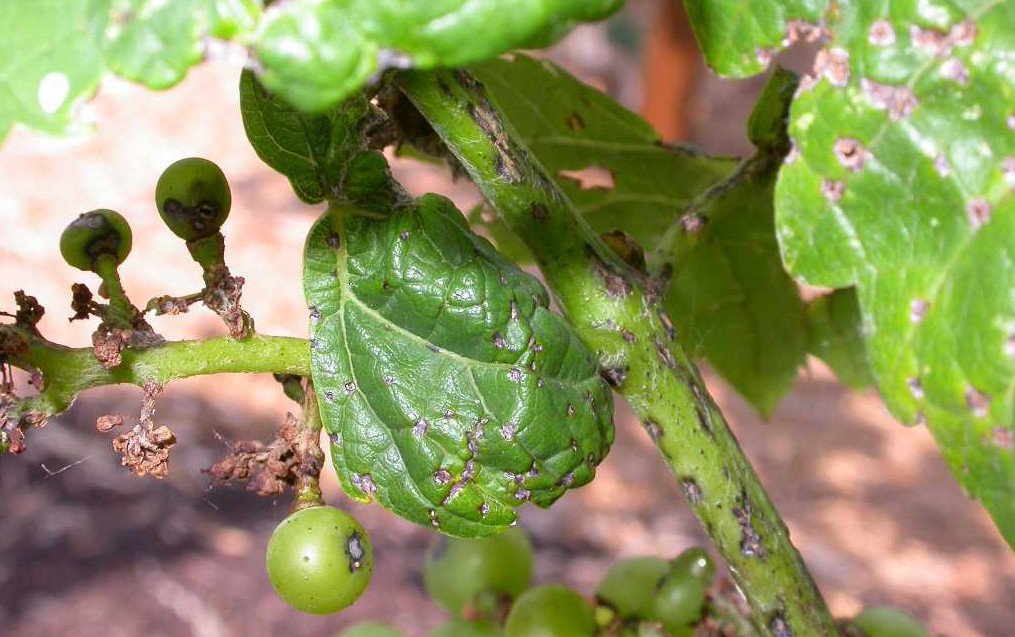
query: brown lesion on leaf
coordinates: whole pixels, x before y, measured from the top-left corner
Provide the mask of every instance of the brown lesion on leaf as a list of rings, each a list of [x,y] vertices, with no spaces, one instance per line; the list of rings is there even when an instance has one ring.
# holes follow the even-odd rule
[[[981,418],[986,416],[990,407],[991,401],[991,397],[985,393],[971,386],[966,388],[965,397],[967,406],[972,412],[975,417]]]
[[[896,121],[909,117],[920,102],[917,98],[917,94],[908,86],[892,86],[874,81],[865,77],[860,80],[860,87],[867,95],[874,107],[888,113],[888,119]]]
[[[858,171],[864,168],[868,158],[868,154],[862,143],[858,140],[851,138],[838,138],[833,145],[833,151],[840,164],[848,170],[853,171]]]
[[[993,445],[1000,449],[1008,451],[1012,451],[1015,444],[1013,444],[1013,440],[1015,440],[1015,432],[1006,427],[998,425],[993,428],[991,432],[991,441]]]
[[[824,76],[833,86],[844,87],[848,84],[850,76],[849,52],[841,47],[821,49],[816,56],[814,66],[814,74],[818,77]]]
[[[298,483],[317,480],[324,463],[324,456],[319,446],[318,431],[310,428],[300,427],[298,419],[293,414],[287,414],[284,422],[278,429],[275,437],[268,444],[258,440],[243,440],[228,444],[231,453],[205,471],[215,482],[224,483],[242,481],[247,483],[247,489],[263,496],[276,496],[282,494],[287,487],[295,487]]]
[[[820,189],[822,196],[831,203],[834,203],[838,201],[843,197],[845,190],[845,185],[843,181],[828,179],[827,178],[822,180]]]

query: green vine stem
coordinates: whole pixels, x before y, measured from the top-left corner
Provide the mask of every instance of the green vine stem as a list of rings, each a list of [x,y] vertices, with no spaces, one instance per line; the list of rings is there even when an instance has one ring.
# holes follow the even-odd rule
[[[46,384],[39,394],[14,403],[5,417],[16,422],[30,416],[30,421],[55,415],[67,409],[80,392],[98,386],[123,383],[141,386],[151,382],[162,385],[174,380],[200,375],[223,373],[276,373],[310,376],[310,353],[308,340],[291,337],[254,335],[242,340],[223,337],[189,341],[173,341],[142,349],[125,349],[122,353],[122,364],[108,369],[97,360],[91,348],[70,348],[51,342],[12,326],[2,326],[0,330],[0,342],[12,342],[15,337],[24,345],[11,352],[0,353],[0,359],[27,371],[40,373]]]
[[[395,81],[431,124],[506,223],[526,243],[575,328],[597,355],[602,374],[631,405],[683,489],[686,498],[716,546],[758,618],[771,635],[782,637],[838,634],[837,627],[799,554],[791,542],[787,529],[693,365],[675,339],[673,324],[661,309],[660,292],[644,273],[628,266],[600,240],[496,111],[481,84],[466,72],[404,72]]]
[[[303,394],[301,417],[297,425],[296,442],[299,455],[302,459],[301,467],[294,486],[294,501],[290,512],[323,504],[322,490],[320,484],[320,472],[325,463],[325,455],[320,447],[319,440],[323,425],[316,393],[312,384],[308,384]]]
[[[118,263],[113,255],[103,255],[96,259],[94,265],[96,274],[101,278],[103,290],[109,301],[110,318],[116,326],[130,329],[134,328],[137,319],[141,315],[131,303],[124,290],[118,270]]]

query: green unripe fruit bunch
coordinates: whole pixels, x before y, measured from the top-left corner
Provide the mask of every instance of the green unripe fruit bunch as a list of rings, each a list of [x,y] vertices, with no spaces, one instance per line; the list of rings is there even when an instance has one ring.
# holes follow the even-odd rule
[[[698,547],[693,547],[684,551],[670,562],[670,573],[686,572],[703,583],[706,587],[710,585],[716,573],[716,567],[715,563],[705,550]]]
[[[498,597],[516,598],[528,587],[532,577],[533,557],[531,546],[525,534],[517,528],[510,528],[497,535],[480,539],[466,539],[441,536],[426,554],[423,569],[424,585],[431,597],[455,616],[460,616],[463,610],[473,606],[482,595],[489,594]]]
[[[858,627],[869,637],[929,637],[928,632],[912,617],[898,609],[886,606],[866,608],[853,619],[853,623]]]
[[[659,583],[652,602],[654,618],[659,621],[670,634],[676,636],[690,634],[692,626],[701,619],[706,599],[706,586],[701,581],[685,571],[667,574]]]
[[[486,621],[467,621],[459,619],[454,619],[443,624],[437,627],[427,634],[427,637],[503,637],[504,634],[501,628],[495,623]]]
[[[640,557],[622,560],[613,564],[604,576],[596,590],[596,597],[598,601],[609,606],[623,619],[653,619],[653,596],[656,586],[669,570],[669,563],[661,558],[651,557]]]
[[[173,233],[187,241],[200,239],[216,234],[228,216],[231,205],[231,195],[229,185],[223,172],[214,162],[198,157],[191,157],[174,162],[162,174],[157,183],[155,197],[160,216]]]
[[[358,521],[346,512],[327,506],[314,506],[297,511],[286,518],[276,527],[269,540],[266,555],[266,567],[271,584],[282,599],[298,610],[314,614],[334,613],[347,607],[358,599],[370,581],[372,571],[373,553],[368,535]]]
[[[515,603],[506,620],[504,629],[506,637],[590,637],[596,633],[598,629],[593,609],[577,592],[560,585],[544,585],[526,591]]]
[[[84,271],[95,271],[95,261],[100,257],[109,256],[118,264],[122,263],[130,252],[132,243],[132,235],[129,225],[124,217],[115,211],[104,209],[98,209],[82,214],[69,224],[62,234],[60,240],[60,251],[65,261],[71,266]]]
[[[401,632],[392,626],[380,622],[366,621],[355,624],[340,633],[335,637],[405,637]]]

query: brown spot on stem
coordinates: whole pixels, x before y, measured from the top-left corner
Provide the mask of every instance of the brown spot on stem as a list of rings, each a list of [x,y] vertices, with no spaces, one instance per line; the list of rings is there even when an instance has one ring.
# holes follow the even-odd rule
[[[660,338],[656,338],[652,341],[655,347],[659,358],[663,365],[669,369],[674,369],[677,367],[677,363],[672,353],[666,344]]]
[[[683,478],[681,481],[681,487],[685,497],[692,506],[696,506],[700,504],[702,500],[702,492],[696,481],[692,478]]]
[[[742,491],[739,500],[739,504],[733,508],[732,512],[736,518],[741,530],[741,537],[740,548],[741,554],[747,557],[754,557],[764,560],[766,555],[761,538],[754,527],[752,518],[753,510],[752,504],[746,491]]]
[[[548,215],[548,209],[546,205],[538,202],[533,202],[530,207],[531,215],[534,220],[539,222],[547,220]]]
[[[627,374],[627,368],[617,367],[610,368],[601,369],[600,374],[604,380],[613,387],[619,387],[625,381]]]
[[[593,263],[594,273],[600,280],[604,287],[607,296],[613,298],[622,298],[630,295],[633,288],[631,283],[620,273],[615,270],[612,266],[608,264],[593,250],[589,247],[590,254]]]

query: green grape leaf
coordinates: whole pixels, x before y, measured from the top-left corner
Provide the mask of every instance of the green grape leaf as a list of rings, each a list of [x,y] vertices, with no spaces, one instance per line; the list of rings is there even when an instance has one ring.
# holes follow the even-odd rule
[[[529,149],[547,170],[593,228],[601,232],[621,229],[641,245],[651,245],[673,221],[677,212],[683,209],[702,191],[731,172],[737,164],[736,160],[709,158],[691,149],[664,145],[649,124],[602,92],[581,82],[553,63],[515,54],[509,59],[497,59],[469,69],[485,86],[494,101]]]
[[[777,227],[785,263],[802,282],[831,288],[856,285],[870,367],[891,412],[904,423],[926,422],[959,482],[988,509],[1008,543],[1015,547],[1015,455],[1013,451],[1015,392],[1015,113],[1015,3],[992,1],[955,3],[840,3],[837,21],[828,25],[834,37],[816,59],[815,78],[805,79],[793,108],[790,132],[797,146],[781,172],[776,191]]]
[[[345,182],[350,165],[356,157],[374,155],[383,163],[382,155],[364,149],[367,129],[373,117],[372,107],[364,97],[357,96],[324,114],[304,114],[265,89],[251,71],[244,71],[240,81],[240,105],[246,135],[260,158],[268,165],[288,178],[297,196],[306,203],[318,203],[348,191]],[[379,172],[384,176],[388,174],[386,164]]]
[[[806,355],[806,335],[802,303],[797,286],[782,265],[774,227],[773,191],[778,171],[788,147],[786,121],[796,82],[792,73],[778,69],[771,77],[748,122],[749,139],[758,147],[754,156],[742,162],[728,178],[709,189],[683,210],[680,219],[662,236],[656,258],[664,257],[674,272],[664,301],[685,347],[694,355],[702,355],[767,418],[794,382]]]
[[[684,5],[694,33],[708,65],[719,75],[731,77],[746,77],[760,73],[767,69],[775,53],[790,44],[799,40],[814,41],[822,35],[820,24],[829,6],[829,0],[685,0]]]
[[[867,359],[863,338],[861,314],[855,288],[843,288],[815,298],[808,303],[806,309],[807,345],[808,351],[828,365],[842,383],[852,388],[859,389],[870,387],[874,382]]]
[[[470,231],[459,211],[447,199],[431,194],[382,216],[335,203],[312,230],[306,246],[304,284],[311,317],[312,376],[326,429],[331,436],[333,460],[344,489],[354,498],[374,500],[406,519],[457,536],[480,536],[494,533],[516,520],[515,507],[527,500],[546,507],[567,490],[589,482],[612,442],[612,395],[596,369],[594,358],[563,318],[548,309],[549,296],[539,281],[499,255],[488,242]]]
[[[261,80],[268,86],[303,111],[324,111],[359,89],[387,68],[431,68],[460,66],[489,59],[514,48],[548,44],[579,22],[603,19],[624,4],[621,0],[431,0],[427,2],[406,2],[402,0],[293,0],[268,7],[252,46],[262,67]]]
[[[798,289],[782,266],[774,231],[772,193],[781,151],[766,151],[763,158],[741,166],[735,160],[710,158],[662,145],[650,125],[598,90],[584,84],[551,63],[517,55],[512,58],[492,61],[473,69],[517,133],[594,228],[604,233],[618,228],[638,243],[663,250],[653,258],[671,263],[674,272],[665,299],[683,345],[695,357],[704,357],[764,415],[768,415],[792,384],[805,355],[805,334]],[[784,139],[789,77],[780,72],[756,108],[750,124],[751,140],[765,149]],[[505,227],[494,219],[480,217],[488,232],[510,256],[524,256]],[[598,175],[600,182],[593,188],[578,182]],[[701,195],[712,186],[717,192]]]
[[[109,70],[127,79],[144,84],[154,89],[163,89],[177,84],[184,76],[189,68],[201,61],[203,55],[200,39],[203,34],[196,10],[201,0],[111,0],[110,17],[103,35],[103,50]]]
[[[260,16],[260,3],[256,0],[36,0],[29,2],[0,0],[0,20],[7,39],[0,55],[0,142],[16,122],[49,134],[67,134],[83,128],[74,118],[79,103],[94,93],[104,73],[110,71],[154,89],[166,89],[182,80],[188,69],[203,60],[206,37],[241,37],[254,29]]]
[[[0,0],[0,22],[4,31],[4,44],[0,49],[0,142],[17,122],[48,134],[68,134],[80,130],[81,126],[74,118],[76,105],[96,91],[104,68],[101,53],[93,37],[104,28],[104,20],[92,11],[88,1],[42,0],[23,2]]]

